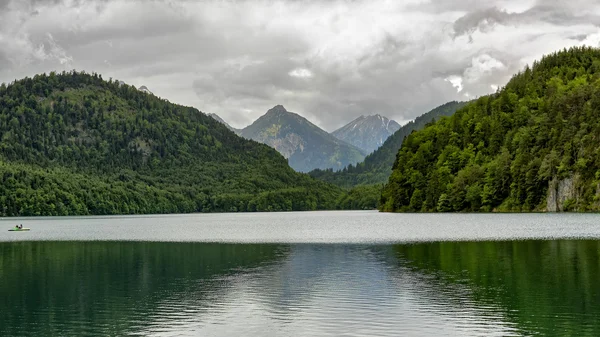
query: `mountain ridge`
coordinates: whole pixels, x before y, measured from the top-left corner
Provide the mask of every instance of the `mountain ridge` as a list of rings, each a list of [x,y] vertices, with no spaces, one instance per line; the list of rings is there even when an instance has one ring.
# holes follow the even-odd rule
[[[38,75],[0,86],[0,173],[1,216],[171,213],[242,211],[270,211],[332,209],[341,192],[336,187],[316,181],[291,169],[282,155],[266,145],[239,137],[215,120],[194,108],[177,105],[153,95],[149,95],[132,86],[102,79],[100,75],[74,71]]]
[[[218,115],[214,113],[208,113],[207,115],[226,126],[228,129],[239,135],[239,134],[241,131],[241,129],[237,129],[233,127],[229,124],[223,119]]]
[[[493,94],[482,97],[464,107],[448,118],[440,120],[408,136],[398,153],[391,176],[382,193],[380,209],[386,211],[488,212],[493,211],[600,211],[600,153],[597,145],[600,130],[600,49],[589,47],[573,47],[543,57],[513,76],[505,86]]]
[[[291,167],[300,172],[307,172],[315,168],[325,168],[340,169],[349,164],[359,162],[365,155],[364,151],[336,138],[300,115],[286,110],[282,105],[276,105],[250,125],[240,131],[240,136],[270,145],[287,158]]]
[[[353,145],[363,150],[368,154],[372,153],[384,143],[386,139],[400,128],[400,126],[397,122],[379,114],[364,116],[366,115],[362,115],[345,125],[330,133],[337,138]]]
[[[363,161],[355,165],[350,165],[337,172],[330,170],[314,170],[308,173],[313,177],[346,188],[362,185],[379,184],[384,184],[388,179],[397,153],[400,148],[404,138],[414,131],[422,128],[433,120],[452,115],[458,109],[465,105],[465,102],[461,102],[451,101],[437,107],[402,126],[393,134],[387,138],[381,146],[373,152],[365,157]]]

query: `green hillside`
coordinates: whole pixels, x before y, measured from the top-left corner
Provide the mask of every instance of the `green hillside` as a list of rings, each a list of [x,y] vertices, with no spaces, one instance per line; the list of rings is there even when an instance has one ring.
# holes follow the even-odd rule
[[[336,187],[318,182],[305,175],[294,172],[279,153],[265,145],[238,137],[219,122],[193,108],[180,106],[115,81],[104,81],[100,75],[73,72],[58,74],[40,75],[0,86],[0,216],[29,215],[117,214],[228,211],[299,210],[334,208],[333,202],[341,195]]]
[[[597,148],[600,141],[600,49],[582,47],[561,51],[543,58],[512,78],[506,86],[496,94],[483,97],[463,108],[453,115],[410,135],[403,143],[393,167],[393,172],[383,192],[380,206],[383,211],[467,211],[600,210],[600,153]]]
[[[391,168],[404,139],[414,131],[424,128],[429,123],[444,116],[449,116],[467,103],[453,101],[440,106],[420,116],[403,126],[393,134],[374,152],[367,156],[365,160],[355,165],[350,165],[339,171],[334,171],[333,169],[323,170],[314,170],[308,173],[313,177],[346,188],[359,185],[378,184],[384,184],[388,179],[391,173]]]

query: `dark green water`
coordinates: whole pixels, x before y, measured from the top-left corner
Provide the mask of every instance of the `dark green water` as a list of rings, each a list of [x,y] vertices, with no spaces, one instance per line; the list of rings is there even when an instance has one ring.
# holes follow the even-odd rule
[[[473,242],[449,242],[422,244],[393,247],[399,258],[406,261],[412,270],[429,275],[441,284],[460,289],[469,288],[469,298],[482,306],[497,306],[501,309],[506,320],[513,322],[523,335],[564,336],[600,336],[600,241],[595,240],[583,241],[557,240],[553,241]]]
[[[0,242],[0,336],[116,336],[127,335],[282,336],[365,335],[376,336],[489,335],[600,336],[600,240],[534,240],[529,241],[471,242],[453,242],[383,245],[329,244],[239,244],[128,242]]]

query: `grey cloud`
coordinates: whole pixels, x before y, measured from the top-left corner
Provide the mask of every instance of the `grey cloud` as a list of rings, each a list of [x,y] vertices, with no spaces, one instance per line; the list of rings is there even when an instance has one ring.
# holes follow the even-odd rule
[[[84,2],[86,7],[95,10],[87,15],[90,17],[75,16],[68,29],[57,29],[55,22],[44,23],[47,15],[52,15],[50,6],[38,9],[40,18],[32,21],[33,31],[37,33],[48,31],[55,31],[56,37],[63,41],[66,47],[75,47],[98,41],[120,40],[129,42],[133,41],[140,42],[157,38],[170,37],[174,34],[182,34],[189,33],[197,29],[198,24],[192,20],[178,7],[160,2],[149,2],[137,5],[135,15],[115,8],[108,8],[108,1],[97,2],[90,1]],[[113,15],[111,20],[101,25],[97,24],[91,25],[86,19],[93,19],[101,16]],[[126,6],[130,6],[137,2],[120,2]]]
[[[461,11],[465,12],[472,11],[493,7],[499,2],[494,0],[465,0],[461,1],[451,0],[432,0],[428,1],[425,1],[421,3],[417,3],[410,6],[410,8],[418,11],[422,11],[438,13],[443,13],[455,11]]]
[[[11,62],[7,55],[0,53],[0,70],[1,72],[3,68],[2,65],[6,65],[3,67],[7,67],[7,65],[11,63]],[[0,82],[2,82],[2,79],[0,79]]]
[[[549,5],[544,4],[536,6],[524,13],[523,13],[522,17],[532,20],[538,20],[559,25],[581,24],[584,23],[596,25],[600,25],[600,15],[588,13],[584,8],[575,8],[571,6],[564,6],[564,2],[557,5]]]
[[[569,36],[569,40],[570,39],[581,41],[585,40],[587,37],[587,35],[583,34],[578,34],[580,35]]]
[[[10,6],[0,2],[0,82],[47,71],[73,68],[101,73],[105,78],[113,77],[137,86],[146,85],[156,94],[177,103],[192,105],[203,111],[217,113],[236,127],[245,126],[278,103],[329,130],[333,130],[361,114],[380,113],[401,121],[412,119],[438,105],[454,99],[463,100],[492,92],[492,85],[502,85],[527,62],[555,49],[593,40],[598,32],[586,26],[598,25],[598,8],[592,0],[576,0],[568,3],[552,0],[538,1],[528,8],[520,8],[520,0],[432,0],[412,5],[377,0],[333,1],[274,0],[225,2],[216,0],[193,1],[31,0],[13,0]],[[462,91],[458,92],[448,78],[461,80]],[[538,27],[555,28],[554,32],[548,33]]]
[[[437,56],[417,57],[389,52],[396,49],[381,46],[373,59],[361,58],[361,65],[356,77],[345,75],[343,69],[331,68],[320,65],[315,61],[307,63],[312,66],[313,77],[306,79],[295,79],[286,74],[295,67],[304,66],[297,63],[271,60],[262,64],[246,68],[240,71],[233,69],[219,76],[212,76],[195,82],[195,87],[201,97],[214,97],[213,92],[219,92],[222,97],[238,97],[243,100],[253,98],[260,102],[261,109],[258,113],[262,114],[275,102],[283,104],[290,109],[331,130],[362,114],[371,113],[379,113],[391,116],[402,114],[401,120],[411,118],[433,105],[457,98],[457,92],[437,75],[432,81],[432,73],[444,68],[442,58]],[[283,96],[284,91],[292,91],[297,94],[293,97]],[[387,39],[382,44],[393,43],[398,44]]]
[[[499,24],[514,24],[512,25],[540,22],[544,22],[559,25],[572,25],[586,23],[584,24],[600,25],[600,15],[587,13],[585,10],[585,3],[590,1],[578,1],[581,7],[573,6],[573,3],[553,0],[540,0],[535,6],[521,13],[510,13],[505,10],[493,7],[471,11],[466,14],[455,21],[453,27],[456,36],[473,33],[476,30],[486,31],[488,29],[492,29],[494,25]]]
[[[453,28],[456,35],[459,36],[465,34],[471,33],[478,28],[484,30],[488,26],[500,23],[506,23],[512,16],[506,12],[495,7],[468,13],[454,22]]]

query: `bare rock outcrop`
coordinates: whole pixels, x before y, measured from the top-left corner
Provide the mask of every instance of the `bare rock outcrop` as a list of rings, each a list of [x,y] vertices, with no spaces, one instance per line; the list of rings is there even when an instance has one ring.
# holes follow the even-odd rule
[[[561,180],[557,179],[556,177],[550,181],[547,195],[546,212],[560,212],[572,210],[570,206],[577,204],[581,194],[577,186],[580,179],[579,175],[576,174]]]

